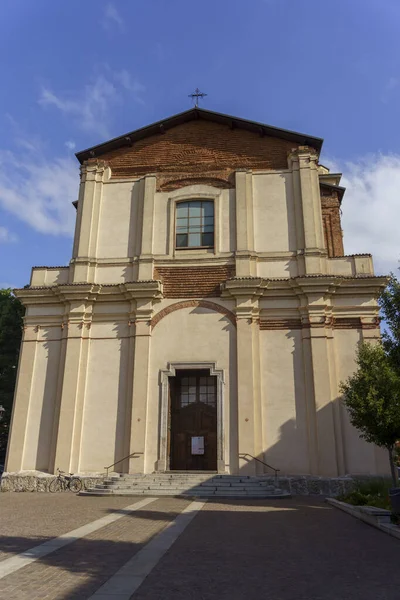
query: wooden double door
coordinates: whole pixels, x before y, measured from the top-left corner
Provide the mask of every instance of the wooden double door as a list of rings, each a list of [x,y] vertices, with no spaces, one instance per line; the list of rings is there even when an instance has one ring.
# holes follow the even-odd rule
[[[170,470],[203,470],[217,471],[217,376],[210,376],[209,370],[177,370],[175,377],[170,377],[170,431],[169,442]]]

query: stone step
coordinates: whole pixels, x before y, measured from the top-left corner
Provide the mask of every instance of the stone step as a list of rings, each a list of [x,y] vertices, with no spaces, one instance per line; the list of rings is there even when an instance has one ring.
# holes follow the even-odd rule
[[[209,472],[203,473],[196,472],[190,473],[180,472],[174,473],[118,475],[109,476],[90,490],[81,493],[85,495],[138,495],[204,497],[231,497],[264,498],[289,497],[290,495],[275,487],[273,478],[269,477],[245,476],[213,473]]]
[[[118,490],[107,492],[103,490],[97,490],[93,489],[91,490],[83,491],[78,495],[89,496],[141,496],[145,495],[164,496],[200,497],[207,498],[219,497],[234,498],[257,498],[270,499],[291,498],[290,494],[283,492],[268,493],[262,494],[241,491],[233,492],[220,491],[218,492],[197,492],[197,493],[173,491],[165,490],[160,490],[156,493],[149,493],[148,491]]]

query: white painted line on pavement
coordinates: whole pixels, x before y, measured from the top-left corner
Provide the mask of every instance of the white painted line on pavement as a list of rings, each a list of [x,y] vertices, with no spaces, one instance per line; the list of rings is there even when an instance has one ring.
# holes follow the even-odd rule
[[[91,596],[89,600],[93,599],[98,600],[129,600],[167,551],[203,507],[206,502],[195,501],[186,507],[181,514],[136,554],[102,586]]]
[[[49,554],[82,538],[93,532],[122,518],[133,512],[134,512],[155,501],[158,498],[147,498],[128,506],[115,510],[123,511],[123,514],[117,512],[103,517],[53,539],[32,548],[20,554],[0,562],[0,579],[1,579],[14,572]]]

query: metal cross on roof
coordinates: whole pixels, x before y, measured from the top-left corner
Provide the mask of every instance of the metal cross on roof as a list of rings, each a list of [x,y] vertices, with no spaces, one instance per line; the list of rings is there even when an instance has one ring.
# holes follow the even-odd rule
[[[191,97],[195,105],[195,107],[198,107],[199,105],[199,101],[200,97],[202,100],[208,94],[200,92],[200,91],[197,87],[195,91],[195,92],[191,94],[188,95],[188,97]]]

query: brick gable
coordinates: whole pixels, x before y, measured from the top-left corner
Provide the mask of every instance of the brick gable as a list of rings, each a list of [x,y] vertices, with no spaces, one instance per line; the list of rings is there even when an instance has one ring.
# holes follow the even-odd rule
[[[296,144],[292,141],[266,136],[262,136],[256,133],[237,128],[231,129],[225,125],[203,120],[193,120],[167,130],[163,133],[156,134],[134,142],[131,147],[127,146],[102,154],[102,159],[110,165],[113,177],[129,177],[142,176],[148,173],[157,173],[160,187],[167,184],[173,188],[175,179],[189,181],[193,178],[198,180],[205,176],[223,186],[229,183],[233,171],[240,168],[263,169],[287,169],[287,155]]]

